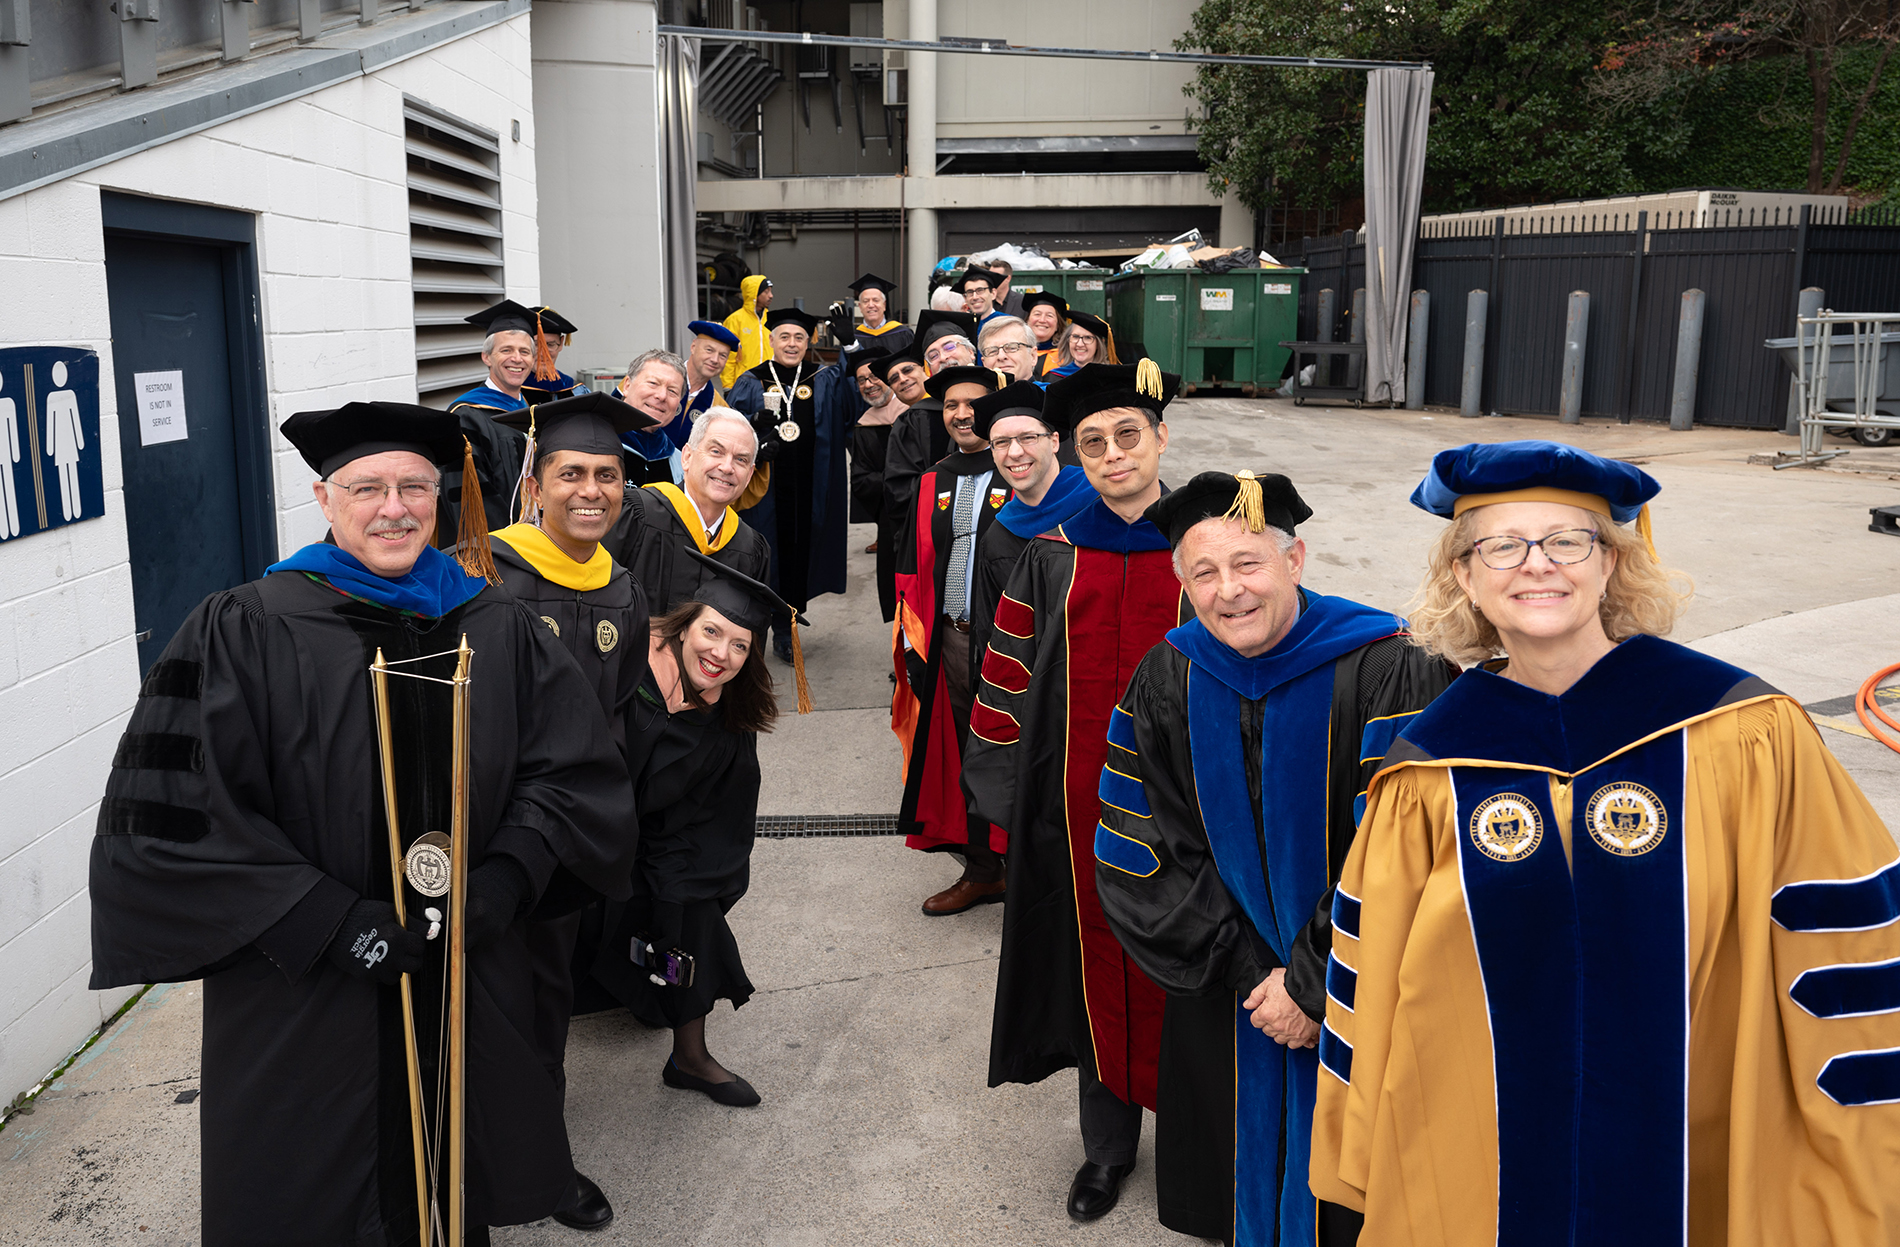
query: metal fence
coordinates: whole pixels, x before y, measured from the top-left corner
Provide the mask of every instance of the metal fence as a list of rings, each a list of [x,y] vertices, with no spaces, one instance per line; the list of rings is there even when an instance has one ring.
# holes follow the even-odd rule
[[[1763,339],[1793,335],[1800,289],[1818,286],[1831,309],[1900,311],[1900,210],[1822,211],[1805,205],[1796,212],[1716,210],[1692,214],[1588,214],[1526,222],[1505,216],[1427,226],[1417,241],[1412,287],[1431,292],[1425,394],[1430,405],[1459,405],[1467,296],[1474,288],[1489,291],[1482,409],[1517,414],[1557,413],[1567,300],[1573,290],[1590,292],[1583,398],[1584,415],[1668,419],[1681,295],[1692,288],[1706,296],[1696,416],[1700,423],[1742,427],[1780,427],[1787,416],[1789,371]],[[1352,292],[1365,284],[1364,244],[1348,232],[1304,240],[1301,338],[1349,337]],[[1336,289],[1338,318],[1329,336],[1317,322],[1320,290]]]

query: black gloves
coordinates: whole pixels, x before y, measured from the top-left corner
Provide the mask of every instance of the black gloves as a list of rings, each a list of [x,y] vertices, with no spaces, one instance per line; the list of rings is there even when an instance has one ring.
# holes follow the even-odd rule
[[[752,421],[758,445],[754,464],[769,465],[778,455],[784,444],[777,434],[777,426],[782,417],[764,409]]]
[[[364,898],[353,903],[325,951],[329,961],[350,976],[386,985],[395,984],[404,973],[414,973],[423,966],[429,946],[421,931],[405,929],[398,923],[394,906],[390,903]]]
[[[533,889],[526,872],[510,858],[497,855],[470,870],[466,883],[466,912],[464,922],[464,936],[467,948],[471,952],[485,946],[516,920],[533,900]]]
[[[914,650],[908,648],[903,651],[907,680],[912,691],[920,698],[925,695],[928,677],[928,667],[923,657]]]

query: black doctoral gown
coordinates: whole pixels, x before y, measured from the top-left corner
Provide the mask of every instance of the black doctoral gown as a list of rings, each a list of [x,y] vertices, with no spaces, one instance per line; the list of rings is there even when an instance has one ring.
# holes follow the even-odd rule
[[[765,414],[754,421],[761,434],[760,461],[771,465],[769,484],[760,500],[742,512],[742,518],[765,536],[773,551],[769,582],[791,607],[802,612],[815,595],[845,592],[849,495],[847,450],[851,429],[865,407],[861,395],[836,364],[819,367],[814,358],[798,369],[766,361],[745,374],[758,382],[766,396],[781,395],[778,415]],[[798,438],[783,441],[776,429],[788,420],[798,426]]]
[[[657,618],[694,596],[712,574],[682,552],[697,547],[709,557],[755,579],[765,580],[772,556],[768,542],[756,529],[739,521],[737,513],[727,508],[728,521],[720,530],[725,539],[715,548],[687,525],[699,523],[696,513],[689,522],[673,497],[685,495],[674,487],[650,486],[627,489],[621,518],[603,543],[643,590],[652,616]]]
[[[630,783],[590,688],[544,624],[507,594],[489,588],[439,619],[418,618],[346,596],[301,572],[283,571],[208,598],[188,618],[146,678],[108,782],[90,865],[94,988],[204,978],[202,1181],[204,1243],[375,1247],[414,1240],[416,1208],[399,994],[335,969],[323,950],[356,897],[393,896],[368,667],[378,647],[399,671],[447,677],[461,636],[471,644],[470,868],[497,854],[512,857],[542,894],[559,872],[607,898],[628,895],[633,856]],[[517,1224],[549,1216],[573,1180],[559,1089],[537,1054],[526,922],[519,920],[469,958],[468,1215],[472,1224]],[[449,825],[450,688],[392,675],[389,681],[402,842]],[[425,1086],[434,1086],[440,962],[415,977]],[[430,902],[409,890],[411,913]]]
[[[876,572],[878,578],[880,602],[886,623],[895,620],[894,580],[898,552],[908,547],[912,539],[912,520],[919,478],[932,465],[941,461],[951,450],[949,435],[943,426],[941,401],[927,396],[899,415],[889,431],[883,477],[884,498],[879,518],[879,551]]]
[[[677,1026],[707,1014],[718,997],[742,1007],[753,991],[725,916],[747,891],[760,782],[755,733],[729,730],[720,704],[668,714],[663,696],[651,671],[626,709],[628,754],[643,831],[631,899],[604,907],[606,936],[593,963],[593,979],[648,1026]],[[651,934],[656,925],[679,931],[678,948],[697,959],[691,986],[656,988],[630,957],[631,941]]]
[[[516,524],[491,535],[494,559],[505,590],[539,617],[586,678],[596,695],[613,742],[625,754],[623,709],[646,674],[648,615],[645,593],[601,547],[590,565],[575,564],[537,529]],[[544,1063],[565,1085],[564,1054],[575,996],[572,966],[583,908],[598,899],[582,894],[544,897],[543,910],[565,910],[528,923],[527,935],[535,977],[535,1038]],[[590,569],[606,582],[594,588],[571,587],[549,578],[550,573],[581,585]],[[630,808],[624,812],[625,835],[632,841],[638,834],[637,816]]]
[[[1157,1110],[1157,1196],[1160,1221],[1177,1232],[1261,1247],[1288,1242],[1277,1227],[1300,1224],[1323,1244],[1350,1244],[1357,1216],[1329,1204],[1313,1208],[1305,1170],[1312,1101],[1282,1090],[1262,1092],[1255,1081],[1313,1080],[1313,1050],[1290,1053],[1253,1028],[1240,1002],[1275,968],[1286,966],[1285,988],[1309,1018],[1324,1018],[1332,891],[1353,840],[1367,785],[1396,734],[1455,678],[1456,672],[1396,634],[1400,621],[1361,614],[1345,644],[1384,633],[1316,667],[1303,693],[1276,686],[1257,698],[1233,694],[1234,706],[1190,704],[1190,678],[1212,689],[1212,677],[1170,641],[1200,628],[1192,621],[1146,654],[1111,721],[1096,840],[1096,891],[1111,930],[1146,976],[1169,993],[1162,1031]],[[1238,806],[1252,806],[1253,826],[1240,834],[1245,851],[1218,862],[1204,816],[1218,797],[1197,775],[1191,725],[1205,714],[1215,720],[1235,759],[1203,757],[1200,763],[1230,777]],[[1249,915],[1247,903],[1263,894],[1275,909],[1298,908],[1290,942],[1266,938]],[[1297,862],[1311,878],[1281,878],[1268,869],[1268,861]],[[1289,900],[1297,887],[1321,898],[1309,908]],[[1272,745],[1271,772],[1263,783],[1263,752]],[[1230,886],[1227,873],[1249,871]]]

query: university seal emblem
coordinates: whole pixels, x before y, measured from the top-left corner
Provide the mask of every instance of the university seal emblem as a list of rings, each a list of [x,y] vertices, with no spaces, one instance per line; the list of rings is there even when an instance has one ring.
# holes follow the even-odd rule
[[[1647,853],[1661,843],[1667,833],[1667,812],[1660,799],[1648,788],[1628,783],[1617,783],[1602,787],[1592,796],[1586,807],[1585,820],[1592,836],[1601,847],[1614,855],[1632,857]]]
[[[1540,815],[1530,800],[1516,793],[1501,793],[1485,799],[1473,810],[1468,831],[1475,847],[1488,856],[1500,861],[1515,862],[1528,857],[1541,843],[1543,832]]]
[[[411,886],[425,897],[436,898],[448,894],[451,878],[450,872],[449,837],[442,832],[429,832],[417,838],[407,851],[404,860],[404,875]]]
[[[604,654],[613,651],[619,639],[618,630],[612,622],[606,620],[602,620],[597,623],[596,630],[596,640],[599,651]]]
[[[551,616],[543,615],[539,617],[553,633],[556,637],[560,637],[560,628],[558,622]]]

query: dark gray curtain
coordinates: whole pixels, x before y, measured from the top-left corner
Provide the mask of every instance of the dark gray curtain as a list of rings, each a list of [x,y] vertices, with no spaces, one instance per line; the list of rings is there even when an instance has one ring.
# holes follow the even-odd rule
[[[1369,72],[1365,109],[1366,297],[1366,400],[1402,401],[1404,397],[1410,277],[1418,229],[1433,71],[1427,70],[1384,69]]]
[[[661,234],[664,257],[663,307],[664,325],[662,340],[669,349],[683,353],[691,341],[686,326],[697,314],[696,200],[697,100],[700,50],[699,39],[666,35],[659,40],[657,84],[661,140]]]

